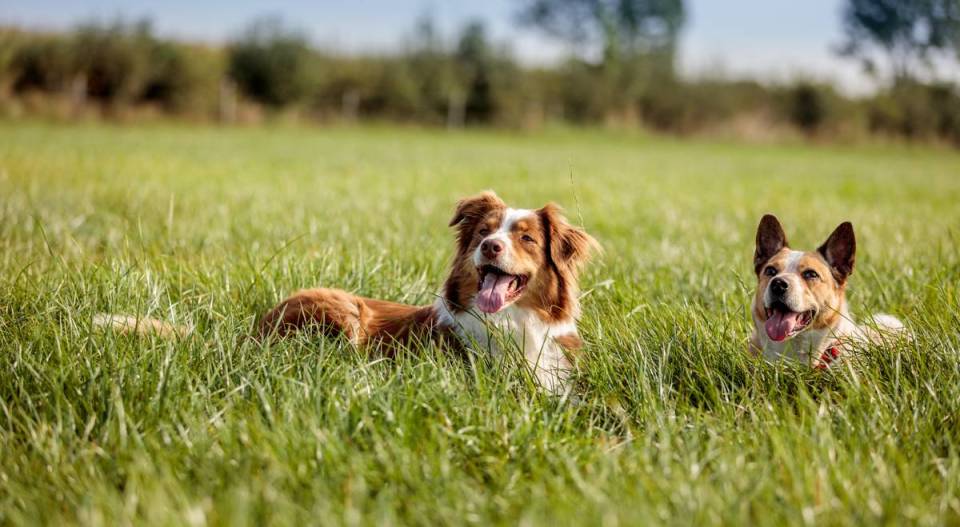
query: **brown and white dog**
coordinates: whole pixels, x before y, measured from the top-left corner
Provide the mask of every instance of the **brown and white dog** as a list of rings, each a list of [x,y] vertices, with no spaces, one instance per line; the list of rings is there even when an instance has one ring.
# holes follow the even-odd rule
[[[389,349],[390,344],[407,341],[412,338],[430,338],[454,334],[462,345],[478,344],[481,349],[501,353],[501,342],[492,336],[499,334],[521,350],[541,385],[553,392],[561,390],[571,370],[570,354],[582,347],[576,326],[580,311],[578,297],[578,272],[598,244],[592,237],[567,222],[556,205],[550,204],[536,210],[510,208],[492,191],[459,201],[450,226],[457,228],[456,253],[440,297],[430,306],[413,306],[360,297],[337,289],[312,289],[300,291],[283,301],[264,316],[260,324],[261,336],[282,335],[312,327],[330,335],[343,335],[356,345],[373,344]]]
[[[774,215],[764,215],[757,230],[754,264],[758,280],[758,287],[752,303],[752,315],[756,326],[750,344],[752,353],[761,353],[769,362],[786,358],[800,361],[823,370],[855,350],[857,346],[869,342],[878,342],[885,336],[892,336],[905,331],[903,323],[890,315],[874,315],[868,325],[857,325],[850,316],[845,296],[846,283],[854,268],[856,242],[852,223],[841,223],[816,251],[799,251],[790,249],[782,226]]]

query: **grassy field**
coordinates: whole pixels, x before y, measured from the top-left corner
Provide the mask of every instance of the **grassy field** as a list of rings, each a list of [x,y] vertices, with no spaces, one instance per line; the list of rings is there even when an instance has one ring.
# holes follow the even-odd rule
[[[944,150],[898,147],[748,146],[701,141],[685,142],[606,132],[458,133],[392,128],[333,129],[68,126],[0,123],[0,524],[480,524],[822,524],[960,524],[960,156]],[[582,330],[588,355],[577,377],[578,404],[540,394],[523,371],[481,357],[471,366],[436,347],[411,350],[393,361],[371,359],[341,342],[306,336],[266,347],[247,339],[255,318],[284,295],[302,286],[327,285],[398,301],[429,304],[439,289],[453,246],[448,224],[456,198],[491,187],[512,204],[534,207],[555,200],[601,241],[606,251],[584,273]],[[860,247],[850,293],[854,316],[881,311],[901,316],[916,333],[913,344],[866,351],[859,367],[825,374],[747,357],[754,228],[764,212],[777,213],[796,247],[813,248],[842,220],[854,221]],[[94,331],[90,319],[97,312],[125,312],[158,317],[197,328],[187,339],[131,338]]]

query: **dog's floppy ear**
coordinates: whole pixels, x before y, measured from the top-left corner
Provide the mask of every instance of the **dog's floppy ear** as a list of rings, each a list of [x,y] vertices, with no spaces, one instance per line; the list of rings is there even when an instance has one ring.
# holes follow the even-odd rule
[[[492,191],[488,190],[474,196],[464,198],[458,201],[455,213],[449,224],[451,227],[470,220],[476,220],[481,218],[494,208],[502,208],[506,206],[504,202]]]
[[[787,239],[784,231],[778,219],[773,214],[767,214],[762,217],[757,231],[756,240],[756,246],[754,258],[755,271],[758,275],[761,269],[766,262],[788,245]]]
[[[589,259],[593,252],[600,250],[600,245],[595,239],[580,228],[572,226],[561,213],[561,208],[555,204],[549,203],[537,211],[543,223],[546,236],[547,253],[554,263],[576,270]]]
[[[830,266],[835,279],[839,285],[843,285],[848,277],[852,274],[855,262],[856,242],[853,226],[850,222],[843,222],[832,233],[824,244],[819,247],[818,251]]]
[[[506,207],[505,203],[492,191],[485,191],[480,194],[459,200],[453,217],[448,226],[458,226],[458,244],[463,251],[468,247],[473,235],[473,231],[475,224],[492,210]]]

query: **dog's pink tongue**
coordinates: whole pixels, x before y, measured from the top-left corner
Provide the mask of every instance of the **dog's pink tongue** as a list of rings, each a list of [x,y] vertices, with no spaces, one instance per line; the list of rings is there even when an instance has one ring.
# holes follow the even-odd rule
[[[476,306],[483,312],[490,314],[498,312],[504,305],[509,290],[509,286],[514,277],[507,275],[496,275],[492,273],[488,273],[484,278],[483,282],[476,298]]]
[[[801,314],[793,312],[787,313],[776,311],[767,319],[765,325],[766,332],[771,340],[778,342],[785,340],[797,325]]]

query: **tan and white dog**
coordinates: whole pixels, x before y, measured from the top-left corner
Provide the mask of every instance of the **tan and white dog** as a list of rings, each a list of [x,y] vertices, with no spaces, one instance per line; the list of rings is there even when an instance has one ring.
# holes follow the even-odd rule
[[[847,281],[854,269],[856,242],[852,223],[841,223],[816,251],[800,251],[789,248],[785,233],[777,218],[766,214],[761,220],[757,231],[754,264],[758,280],[758,287],[752,303],[752,314],[756,328],[749,344],[752,353],[760,353],[769,361],[792,359],[823,369],[854,352],[857,346],[906,332],[903,323],[889,315],[873,315],[867,325],[857,325],[850,316],[845,295]]]
[[[330,335],[343,335],[356,344],[377,344],[389,352],[390,344],[415,338],[453,336],[462,345],[478,344],[483,351],[501,352],[497,334],[520,349],[541,384],[552,392],[561,390],[571,370],[570,354],[582,347],[576,326],[580,311],[579,305],[578,272],[595,248],[599,247],[596,241],[582,230],[569,224],[556,205],[548,204],[536,210],[510,208],[492,192],[485,193],[459,201],[449,226],[457,228],[456,253],[440,298],[429,306],[413,306],[359,297],[338,289],[310,289],[293,294],[265,315],[260,324],[261,336],[282,335],[307,328],[318,329]]]

